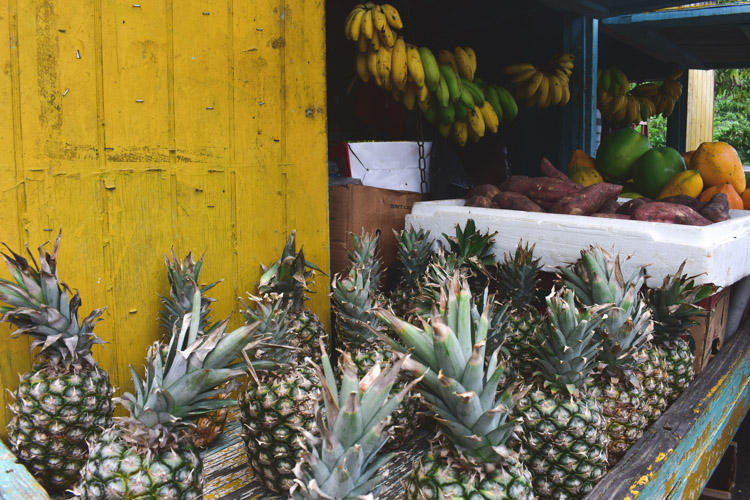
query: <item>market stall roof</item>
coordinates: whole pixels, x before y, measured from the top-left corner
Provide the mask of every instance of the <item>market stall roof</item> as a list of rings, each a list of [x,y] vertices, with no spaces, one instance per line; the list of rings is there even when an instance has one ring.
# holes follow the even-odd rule
[[[599,19],[610,17],[655,10],[684,5],[689,4],[683,0],[588,0],[541,0],[541,3],[545,4],[553,8]]]
[[[603,19],[600,24],[601,31],[649,54],[663,61],[694,69],[710,69],[750,67],[750,4],[729,4],[720,6],[710,6],[678,9],[619,16]]]

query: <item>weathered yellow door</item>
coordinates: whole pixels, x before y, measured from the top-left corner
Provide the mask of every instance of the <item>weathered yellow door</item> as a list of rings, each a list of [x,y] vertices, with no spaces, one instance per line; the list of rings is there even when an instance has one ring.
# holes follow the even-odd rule
[[[110,373],[119,393],[130,388],[129,363],[141,370],[148,345],[160,336],[157,319],[160,304],[157,294],[168,291],[162,256],[173,247],[181,257],[189,250],[207,255],[202,279],[225,281],[210,292],[216,299],[214,320],[234,313],[234,325],[240,324],[236,299],[255,287],[260,264],[274,261],[293,228],[309,260],[328,270],[328,244],[324,0],[0,0],[0,31],[6,44],[0,51],[0,239],[16,251],[27,241],[32,249],[63,230],[58,276],[82,294],[82,315],[105,305],[109,308],[95,332],[110,343],[93,354]],[[17,373],[27,371],[31,363],[26,340],[7,340],[10,330],[5,324],[0,330],[0,404],[5,408],[8,390],[17,387]],[[328,317],[327,277],[318,275],[312,307],[324,320]],[[0,411],[0,429],[10,415]]]

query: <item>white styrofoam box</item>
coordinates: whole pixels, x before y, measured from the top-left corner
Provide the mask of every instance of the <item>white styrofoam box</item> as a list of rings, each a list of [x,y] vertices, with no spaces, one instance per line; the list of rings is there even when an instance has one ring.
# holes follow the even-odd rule
[[[411,214],[406,216],[406,226],[431,230],[432,236],[442,239],[442,234],[455,235],[455,227],[457,223],[463,227],[468,219],[473,219],[479,231],[499,232],[495,237],[494,251],[497,259],[502,260],[503,253],[515,251],[520,239],[536,245],[534,255],[540,257],[546,271],[554,271],[555,267],[569,264],[580,258],[580,251],[594,244],[621,255],[624,274],[629,275],[639,266],[647,266],[649,287],[660,286],[666,276],[676,272],[683,260],[687,260],[684,272],[697,276],[696,283],[712,283],[721,287],[728,286],[750,274],[750,211],[730,210],[731,220],[701,227],[638,221],[472,207],[465,207],[462,199],[415,203]]]
[[[350,172],[351,177],[361,179],[363,185],[387,189],[420,192],[421,178],[419,168],[419,151],[417,142],[363,142],[359,143],[348,143]],[[429,162],[432,142],[424,142],[424,152],[426,163],[426,175],[429,176]]]

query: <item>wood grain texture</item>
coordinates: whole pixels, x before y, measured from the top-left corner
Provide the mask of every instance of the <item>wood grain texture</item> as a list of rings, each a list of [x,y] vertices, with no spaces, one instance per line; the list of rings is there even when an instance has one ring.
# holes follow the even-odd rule
[[[16,462],[16,458],[5,446],[0,440],[0,500],[15,500],[19,499],[28,500],[48,500],[50,498],[46,492],[24,467]]]
[[[93,354],[110,373],[118,394],[131,389],[128,365],[141,369],[148,346],[161,335],[157,322],[160,294],[168,290],[162,255],[173,248],[181,258],[189,251],[206,254],[203,281],[225,280],[210,292],[215,299],[214,320],[233,314],[231,328],[240,325],[237,298],[254,289],[261,265],[276,260],[294,228],[309,260],[329,270],[326,155],[324,2],[295,0],[244,0],[137,2],[118,0],[83,0],[73,3],[60,0],[8,0],[0,10],[0,32],[5,33],[0,63],[6,69],[0,76],[0,179],[0,240],[18,252],[27,241],[32,250],[64,230],[58,268],[60,278],[82,294],[82,314],[107,305],[104,319],[95,330],[108,344]],[[0,436],[9,417],[5,389],[15,390],[19,373],[27,371],[31,363],[27,340],[12,340],[0,350]],[[319,275],[311,307],[328,323],[328,277]],[[7,339],[11,329],[2,324],[0,337]]]
[[[714,70],[688,70],[688,85],[687,91],[688,106],[686,147],[688,151],[697,149],[701,143],[713,141],[714,115]]]

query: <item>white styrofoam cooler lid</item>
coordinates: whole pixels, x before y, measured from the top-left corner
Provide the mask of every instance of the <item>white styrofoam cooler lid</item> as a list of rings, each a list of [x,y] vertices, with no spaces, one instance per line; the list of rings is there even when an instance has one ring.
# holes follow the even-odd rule
[[[621,255],[624,273],[629,274],[638,266],[646,266],[649,275],[648,286],[659,286],[667,275],[675,273],[683,260],[687,260],[684,272],[697,276],[696,282],[727,286],[750,274],[750,211],[730,210],[731,220],[701,227],[638,221],[470,207],[464,207],[464,199],[415,203],[411,214],[406,216],[406,226],[429,229],[433,236],[443,240],[442,233],[454,236],[456,224],[464,225],[469,218],[473,219],[479,231],[496,232],[494,248],[496,259],[501,260],[504,252],[514,252],[520,239],[535,245],[535,256],[540,257],[546,271],[554,271],[555,267],[569,264],[579,258],[581,250],[595,244]]]

